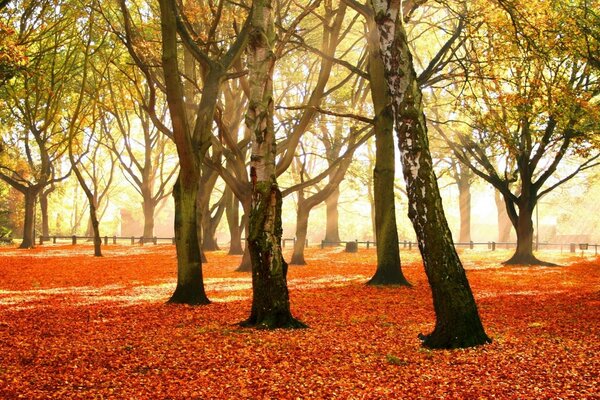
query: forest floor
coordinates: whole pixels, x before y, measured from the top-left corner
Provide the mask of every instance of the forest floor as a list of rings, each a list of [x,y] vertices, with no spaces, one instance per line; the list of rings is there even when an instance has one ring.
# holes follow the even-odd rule
[[[417,251],[402,251],[403,271],[414,287],[371,287],[364,284],[375,271],[375,251],[362,249],[353,255],[338,249],[307,248],[307,266],[290,266],[288,277],[293,314],[309,325],[309,329],[264,331],[242,328],[235,325],[249,315],[251,282],[250,274],[235,272],[241,256],[229,256],[224,252],[210,252],[204,268],[205,286],[212,305],[196,307],[164,305],[175,286],[176,262],[173,245],[105,246],[103,258],[93,258],[91,246],[46,246],[30,250],[0,247],[0,399],[36,399],[288,399],[399,399],[403,398],[600,399],[600,257],[541,252],[541,258],[559,263],[560,267],[505,267],[499,263],[511,254],[506,251],[460,251],[491,344],[466,350],[432,351],[421,347],[416,335],[431,332],[435,320],[427,281]]]

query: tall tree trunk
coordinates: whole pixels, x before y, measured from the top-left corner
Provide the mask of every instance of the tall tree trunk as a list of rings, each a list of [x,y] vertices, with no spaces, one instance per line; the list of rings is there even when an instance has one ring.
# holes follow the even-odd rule
[[[377,245],[377,268],[375,274],[367,283],[374,285],[410,285],[402,273],[401,265],[395,207],[394,179],[395,171],[395,160],[393,130],[394,120],[385,78],[385,71],[380,52],[377,28],[373,19],[369,18],[368,46],[369,50],[369,74],[371,86],[371,94],[376,115],[374,127],[375,131],[376,149],[375,167],[373,173],[373,181],[375,221],[375,234]]]
[[[23,192],[24,196],[24,204],[25,210],[23,232],[23,239],[19,247],[19,248],[24,249],[33,248],[35,244],[35,208],[37,192],[34,188],[28,188]]]
[[[221,220],[225,209],[225,199],[222,199],[218,204],[213,216],[210,212],[210,210],[207,210],[207,215],[204,220],[205,222],[203,225],[203,251],[215,251],[220,250],[217,242],[216,235],[216,231]]]
[[[155,223],[154,218],[156,203],[150,198],[144,197],[142,205],[144,218],[143,235],[144,239],[149,239],[154,237],[154,227]]]
[[[324,242],[330,242],[335,243],[340,242],[339,229],[339,213],[338,206],[340,194],[339,187],[326,199],[326,232]]]
[[[92,227],[93,232],[94,252],[94,256],[98,257],[102,257],[101,248],[101,239],[99,227],[99,221],[97,217],[97,208],[93,201],[89,200],[89,195],[88,199],[90,202],[90,210],[89,208],[90,215],[90,219]]]
[[[244,246],[243,256],[240,264],[236,270],[238,272],[248,272],[252,271],[253,266],[248,243],[249,227],[249,216],[251,212],[251,199],[246,199],[241,202],[244,211],[244,215],[242,218],[242,225],[246,233],[245,248]]]
[[[400,2],[386,1],[373,3],[380,39],[380,47],[393,108],[403,171],[409,202],[409,216],[414,227],[428,280],[431,288],[436,319],[434,331],[426,336],[421,335],[424,346],[434,348],[460,348],[490,343],[489,337],[485,334],[465,272],[453,244],[451,233],[446,220],[430,153],[421,91],[418,85],[400,9]]]
[[[471,186],[470,179],[471,178],[462,172],[457,183],[459,194],[460,223],[459,243],[469,243],[471,240],[471,194],[470,190]]]
[[[209,303],[204,290],[200,246],[200,231],[198,227],[201,217],[197,204],[200,176],[200,168],[210,145],[215,108],[224,71],[210,70],[204,80],[203,92],[197,112],[197,117],[194,130],[190,130],[187,117],[183,86],[180,79],[177,50],[178,46],[175,10],[176,4],[171,0],[159,0],[161,15],[162,53],[162,63],[166,89],[166,94],[173,130],[173,138],[176,145],[180,167],[179,174],[173,190],[175,205],[175,236],[178,267],[178,277],[177,286],[169,302],[196,305]]]
[[[240,224],[239,207],[239,200],[234,196],[232,191],[227,186],[225,189],[227,197],[227,202],[225,211],[230,235],[230,245],[228,255],[239,255],[243,254],[243,251],[241,239],[242,229]]]
[[[271,4],[271,0],[254,0],[253,5],[248,49],[249,61],[249,74],[251,85],[246,123],[252,134],[252,149],[250,173],[252,185],[252,200],[249,220],[248,245],[252,262],[252,276],[253,296],[251,312],[249,317],[242,325],[268,329],[305,327],[293,317],[290,311],[289,297],[286,278],[287,272],[287,264],[283,258],[281,251],[282,222],[281,217],[282,197],[275,178],[275,164],[276,147],[273,120],[274,109],[272,80],[275,58],[272,48],[275,37]]]
[[[50,194],[55,190],[53,185],[47,189],[49,190],[42,190],[40,193],[40,197],[39,199],[41,216],[42,228],[42,236],[47,237],[50,235],[49,231],[49,221],[48,202],[48,198]]]
[[[507,213],[506,205],[499,191],[494,188],[495,202],[497,209],[498,238],[498,242],[503,243],[508,243],[510,240],[510,236],[512,225],[509,217]]]
[[[298,209],[296,221],[296,243],[295,241],[292,257],[290,263],[292,265],[307,265],[304,257],[304,252],[307,233],[310,208],[307,209],[301,202],[300,197],[299,198],[298,205]]]
[[[168,303],[178,303],[194,305],[208,304],[209,302],[204,290],[203,277],[201,265],[199,240],[197,236],[196,201],[198,190],[198,179],[185,180],[180,173],[174,186],[173,193],[175,204],[175,219],[174,224],[178,267],[177,286]]]
[[[540,260],[533,254],[533,244],[534,232],[532,216],[536,203],[531,196],[524,195],[530,191],[526,188],[522,191],[518,205],[518,214],[513,203],[508,203],[507,208],[508,214],[512,222],[516,232],[517,238],[517,247],[512,257],[503,263],[506,265],[541,265],[552,266],[556,264]]]
[[[72,141],[72,136],[69,143],[69,158],[71,163],[72,169],[76,176],[78,182],[85,194],[88,201],[89,211],[89,226],[91,226],[94,248],[94,256],[98,257],[102,257],[101,246],[101,238],[99,228],[99,223],[97,215],[97,202],[94,195],[88,186],[83,175],[77,166],[77,163],[73,154]]]

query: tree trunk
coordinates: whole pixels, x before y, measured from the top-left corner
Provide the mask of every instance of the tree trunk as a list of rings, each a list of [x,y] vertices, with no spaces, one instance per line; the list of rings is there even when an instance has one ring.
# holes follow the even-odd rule
[[[184,180],[181,172],[174,186],[173,193],[175,204],[175,220],[174,224],[178,269],[177,287],[168,302],[195,305],[206,304],[210,303],[205,293],[200,258],[200,250],[199,241],[197,236],[196,201],[198,190],[198,179]]]
[[[336,244],[341,241],[339,234],[339,216],[338,205],[340,194],[339,188],[334,190],[332,194],[325,200],[326,206],[326,232],[324,242],[331,242]]]
[[[236,270],[238,272],[248,272],[252,271],[252,262],[250,254],[250,250],[248,244],[248,238],[246,238],[244,250],[242,259],[240,264]],[[247,237],[249,230],[249,217],[251,210],[250,200],[246,200],[241,202],[244,211],[244,215],[242,218],[242,226],[243,226]]]
[[[552,266],[556,264],[539,260],[533,253],[533,244],[534,232],[532,216],[535,206],[535,202],[529,201],[523,194],[520,199],[518,215],[516,218],[516,224],[514,224],[517,237],[517,247],[512,257],[503,263],[506,265],[541,265]]]
[[[393,3],[387,2],[373,3],[380,40],[380,49],[384,63],[388,88],[392,101],[401,159],[409,203],[409,216],[415,230],[427,277],[431,288],[436,319],[434,331],[426,336],[420,335],[424,346],[434,348],[460,348],[490,343],[489,337],[485,334],[465,272],[453,244],[451,233],[446,220],[430,153],[421,93],[414,68],[400,9],[400,2]]]
[[[471,185],[469,176],[462,173],[461,174],[457,183],[459,194],[460,223],[459,243],[469,243],[471,240],[471,196],[470,189]]]
[[[299,198],[298,209],[296,221],[296,240],[294,246],[292,257],[290,263],[292,265],[307,265],[304,257],[304,252],[307,234],[308,224],[310,209],[306,209],[301,203]]]
[[[375,131],[376,149],[375,167],[373,173],[373,180],[375,224],[375,234],[377,245],[377,268],[375,274],[367,283],[374,285],[410,285],[402,273],[401,265],[395,207],[394,179],[395,171],[395,160],[393,130],[394,120],[385,78],[385,71],[380,52],[376,26],[373,20],[369,18],[368,46],[369,50],[369,74],[371,86],[371,93],[376,116],[374,126]]]
[[[506,205],[499,191],[494,188],[495,202],[497,209],[498,238],[498,243],[508,243],[510,240],[510,236],[512,225],[507,213],[506,209]]]
[[[48,195],[54,190],[49,190],[47,191],[41,191],[39,200],[41,216],[42,228],[42,236],[47,237],[50,235],[49,230],[49,226],[48,203]]]
[[[94,256],[98,257],[102,257],[101,247],[102,243],[99,228],[99,222],[97,216],[97,208],[92,199],[88,198],[89,202],[90,210],[89,208],[91,227],[92,225],[94,248]]]
[[[210,303],[204,291],[201,260],[200,241],[201,233],[198,227],[201,217],[197,204],[201,167],[211,142],[213,119],[224,71],[210,69],[205,77],[202,96],[198,105],[196,122],[193,132],[189,127],[178,61],[178,46],[176,17],[174,12],[175,2],[167,0],[159,0],[161,15],[162,53],[162,66],[165,83],[167,101],[172,125],[173,138],[176,145],[180,167],[179,174],[173,190],[175,205],[175,237],[178,267],[178,277],[177,286],[169,302],[197,305]]]
[[[252,259],[251,259],[249,247],[246,241],[246,245],[243,251],[242,258],[240,264],[236,270],[236,272],[251,272],[252,270]]]
[[[275,164],[276,147],[273,121],[274,109],[272,80],[275,58],[272,48],[275,38],[271,5],[271,0],[254,0],[251,19],[251,28],[248,47],[250,88],[249,105],[245,123],[252,134],[252,149],[250,173],[252,185],[252,200],[249,218],[248,245],[252,262],[252,275],[253,297],[250,316],[242,325],[267,329],[282,328],[296,328],[306,326],[293,317],[290,311],[289,297],[286,278],[287,272],[287,264],[283,258],[281,251],[282,222],[281,218],[282,196],[275,179]]]
[[[23,232],[23,238],[22,242],[18,248],[24,249],[33,248],[35,244],[35,207],[37,192],[31,188],[28,188],[23,192],[24,196],[24,202],[25,210]]]
[[[226,187],[227,200],[226,211],[225,209],[230,235],[230,245],[228,255],[240,255],[244,253],[241,240],[242,229],[242,225],[240,225],[239,208],[239,200],[235,197],[230,189]]]
[[[144,218],[143,236],[145,239],[154,238],[154,216],[155,212],[156,204],[148,195],[148,197],[144,196],[142,205]]]

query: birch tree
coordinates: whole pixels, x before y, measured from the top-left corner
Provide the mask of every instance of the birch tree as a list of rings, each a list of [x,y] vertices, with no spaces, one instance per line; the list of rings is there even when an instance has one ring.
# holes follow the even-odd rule
[[[390,96],[403,171],[409,203],[409,216],[415,230],[427,277],[432,290],[436,322],[434,331],[427,335],[420,335],[424,346],[434,348],[459,348],[485,344],[491,341],[484,331],[473,295],[463,267],[454,247],[450,230],[445,217],[429,148],[425,116],[423,110],[423,99],[414,67],[403,20],[402,2],[398,0],[371,0],[370,5],[374,11],[388,92]]]

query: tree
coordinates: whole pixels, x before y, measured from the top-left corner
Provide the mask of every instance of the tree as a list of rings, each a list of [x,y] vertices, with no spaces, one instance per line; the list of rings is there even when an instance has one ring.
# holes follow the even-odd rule
[[[456,156],[476,174],[494,186],[503,196],[507,212],[517,235],[517,249],[506,264],[549,264],[536,258],[533,253],[534,232],[532,218],[533,212],[539,199],[583,171],[599,164],[600,152],[592,141],[600,128],[600,106],[591,100],[600,93],[598,73],[587,60],[578,42],[568,39],[573,32],[569,30],[570,17],[554,4],[544,4],[542,14],[538,5],[501,1],[498,6],[481,13],[486,35],[470,32],[469,56],[471,61],[468,73],[471,91],[468,97],[457,100],[462,110],[468,110],[467,126],[457,140],[448,140]],[[564,161],[568,154],[572,160],[579,160],[575,167],[567,168]]]
[[[425,346],[433,348],[450,348],[467,347],[489,343],[491,339],[485,334],[465,272],[453,244],[451,234],[444,213],[429,148],[422,96],[413,64],[399,2],[371,0],[371,6],[374,12],[379,35],[381,55],[392,106],[403,171],[409,202],[409,215],[416,233],[428,280],[432,290],[434,308],[436,315],[436,324],[433,332],[421,337]]]
[[[309,215],[313,208],[327,199],[334,191],[338,190],[341,183],[353,159],[353,155],[357,148],[373,135],[371,129],[366,134],[362,134],[369,126],[361,128],[351,126],[349,135],[346,140],[346,148],[343,154],[336,154],[336,158],[332,160],[327,157],[328,166],[325,170],[313,177],[308,176],[313,168],[306,164],[314,164],[314,157],[309,161],[310,155],[306,150],[297,159],[296,173],[299,177],[300,182],[283,191],[283,197],[294,192],[298,192],[298,205],[296,223],[296,239],[290,265],[305,265],[304,252],[307,235]],[[325,143],[335,141],[341,141],[344,124],[336,124],[335,132],[330,139],[324,131],[320,138]],[[321,187],[315,185],[327,176],[329,178],[327,183]],[[306,196],[307,187],[315,187],[310,195]],[[306,137],[301,144],[303,150],[307,141]],[[344,143],[340,143],[340,149]]]
[[[107,71],[107,83],[109,94],[109,100],[102,105],[105,110],[112,115],[112,121],[109,121],[111,129],[106,129],[107,139],[107,145],[117,157],[121,168],[127,180],[142,198],[142,208],[144,219],[143,236],[147,241],[154,237],[155,214],[157,206],[171,193],[170,187],[177,172],[177,166],[174,157],[171,139],[157,128],[146,109],[150,99],[148,87],[149,84],[138,70],[120,64]],[[166,105],[162,106],[156,105],[162,109],[157,114],[164,116],[166,112]],[[124,107],[127,98],[130,102]]]
[[[16,43],[27,41],[30,43],[25,54],[28,72],[6,82],[0,87],[4,101],[9,105],[3,118],[4,126],[10,126],[10,130],[3,131],[2,141],[5,145],[1,146],[3,152],[10,152],[10,157],[4,157],[0,167],[0,178],[24,195],[24,233],[20,248],[32,248],[35,242],[35,210],[38,197],[46,188],[63,180],[69,175],[70,171],[63,171],[60,162],[67,149],[67,138],[64,134],[61,119],[64,110],[68,109],[73,87],[70,79],[77,74],[81,66],[81,57],[77,53],[79,49],[76,38],[78,34],[76,26],[68,23],[69,12],[61,16],[58,8],[53,6],[51,2],[42,2],[38,4],[26,4],[24,17],[19,20]],[[41,24],[42,18],[46,23]]]
[[[71,115],[67,115],[68,154],[72,169],[78,181],[88,200],[91,230],[93,234],[94,250],[94,256],[98,257],[102,256],[98,213],[99,199],[98,181],[96,173],[96,164],[102,140],[100,132],[101,126],[101,117],[94,95],[88,97],[86,93],[98,93],[103,82],[108,63],[104,63],[104,69],[101,69],[99,74],[90,79],[89,75],[90,69],[89,65],[94,41],[103,42],[102,38],[95,37],[93,29],[95,18],[94,10],[90,6],[88,17],[86,23],[81,32],[81,36],[84,41],[80,50],[82,54],[80,88],[75,97],[76,103]],[[108,179],[102,191],[102,198],[107,192],[112,182],[115,160],[111,157],[111,165]],[[91,151],[91,173],[82,166],[82,159],[87,156]],[[85,173],[91,178],[91,188],[86,178]],[[89,118],[87,114],[92,114]]]
[[[369,76],[371,91],[371,96],[375,113],[374,125],[376,145],[375,164],[373,171],[373,193],[375,221],[375,236],[377,244],[377,268],[375,274],[367,283],[375,285],[410,285],[403,273],[401,267],[398,232],[396,218],[394,185],[395,173],[395,159],[393,133],[394,118],[385,77],[385,70],[380,52],[377,27],[372,13],[367,13],[366,17],[367,21],[367,44],[369,52]]]
[[[161,0],[162,64],[166,89],[166,93],[172,125],[173,138],[176,146],[180,165],[180,171],[173,192],[175,203],[175,230],[178,264],[178,285],[169,302],[192,304],[205,304],[209,302],[204,291],[200,255],[199,224],[201,220],[197,207],[197,200],[201,168],[212,140],[212,127],[222,82],[227,78],[228,71],[241,54],[247,39],[247,23],[227,51],[213,59],[192,40],[191,28],[181,16],[174,1],[170,0]],[[197,107],[195,124],[192,130],[186,105],[179,66],[177,36],[178,32],[188,50],[202,67],[203,92]],[[122,9],[126,9],[123,1]]]
[[[298,328],[306,326],[293,317],[290,311],[289,297],[286,278],[288,266],[281,253],[281,215],[282,197],[276,181],[275,159],[276,147],[273,119],[274,110],[273,87],[273,72],[275,64],[275,56],[273,49],[275,38],[271,0],[254,0],[252,6],[250,30],[248,44],[250,87],[249,107],[246,117],[246,124],[252,135],[252,150],[250,172],[252,187],[252,200],[249,218],[248,245],[252,261],[252,276],[253,298],[250,316],[242,325],[268,329],[279,328]]]

